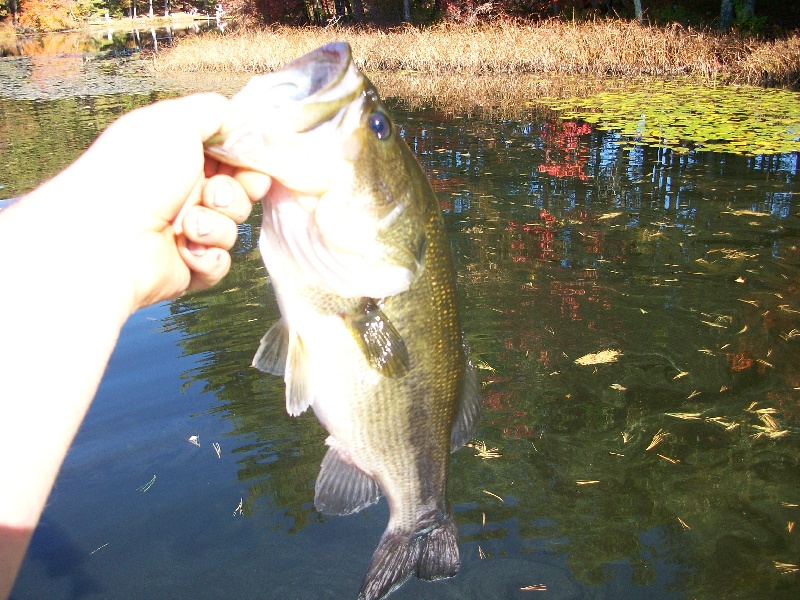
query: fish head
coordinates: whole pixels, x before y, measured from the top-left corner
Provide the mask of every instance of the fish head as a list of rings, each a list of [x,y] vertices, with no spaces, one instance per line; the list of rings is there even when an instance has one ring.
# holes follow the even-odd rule
[[[263,201],[262,252],[285,259],[311,280],[311,284],[343,297],[381,298],[406,291],[421,267],[425,244],[426,215],[418,199],[430,191],[427,179],[396,128],[372,83],[356,68],[348,43],[331,43],[293,61],[277,72],[255,77],[231,99],[230,110],[219,133],[206,143],[206,152],[226,163],[271,175],[275,183]]]

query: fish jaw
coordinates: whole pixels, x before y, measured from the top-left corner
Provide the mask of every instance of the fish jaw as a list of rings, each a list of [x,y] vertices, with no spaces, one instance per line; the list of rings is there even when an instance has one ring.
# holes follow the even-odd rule
[[[315,130],[316,137],[331,137],[323,130],[335,130],[345,108],[363,93],[368,83],[353,61],[349,44],[335,41],[289,63],[276,72],[253,77],[231,100],[220,131],[204,143],[206,153],[227,164],[261,172],[307,193],[319,193],[327,188],[327,173],[310,176],[308,165],[314,165],[316,169],[327,163],[324,152],[315,153],[306,145],[295,146],[293,139],[299,134]],[[325,149],[329,144],[316,144],[317,148]]]

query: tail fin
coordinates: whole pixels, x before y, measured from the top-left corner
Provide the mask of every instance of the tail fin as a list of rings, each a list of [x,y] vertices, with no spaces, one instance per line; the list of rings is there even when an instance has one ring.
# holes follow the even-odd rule
[[[370,567],[359,592],[358,600],[380,600],[399,587],[412,575],[425,580],[435,580],[455,576],[460,565],[458,545],[457,526],[452,516],[439,514],[431,523],[423,522],[419,531],[410,533],[394,532],[387,529],[374,553]]]

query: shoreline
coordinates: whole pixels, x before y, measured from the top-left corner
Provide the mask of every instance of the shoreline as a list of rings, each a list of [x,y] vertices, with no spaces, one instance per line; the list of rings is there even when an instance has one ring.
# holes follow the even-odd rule
[[[280,27],[252,29],[188,38],[152,56],[155,72],[176,72],[261,73],[274,70],[293,59],[323,44],[338,40],[350,42],[356,63],[363,71],[468,76],[497,75],[565,75],[579,77],[653,77],[666,79],[687,77],[710,84],[744,84],[798,89],[800,85],[800,32],[772,41],[675,26],[659,27],[612,19],[599,19],[594,21],[572,22],[552,20],[531,24],[503,22],[477,26],[443,24],[421,29],[409,26],[390,29],[337,27],[331,28],[299,27]]]

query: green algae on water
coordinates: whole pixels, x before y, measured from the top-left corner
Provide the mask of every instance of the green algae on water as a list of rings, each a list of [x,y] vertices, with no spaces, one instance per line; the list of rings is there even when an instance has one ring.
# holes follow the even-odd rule
[[[566,120],[579,119],[606,130],[616,130],[625,140],[635,144],[668,147],[676,151],[700,150],[726,152],[744,155],[774,154],[800,151],[800,93],[782,89],[769,89],[746,86],[728,86],[708,87],[681,82],[654,80],[635,84],[630,91],[601,92],[587,97],[547,102],[550,107],[562,111],[561,117]]]

